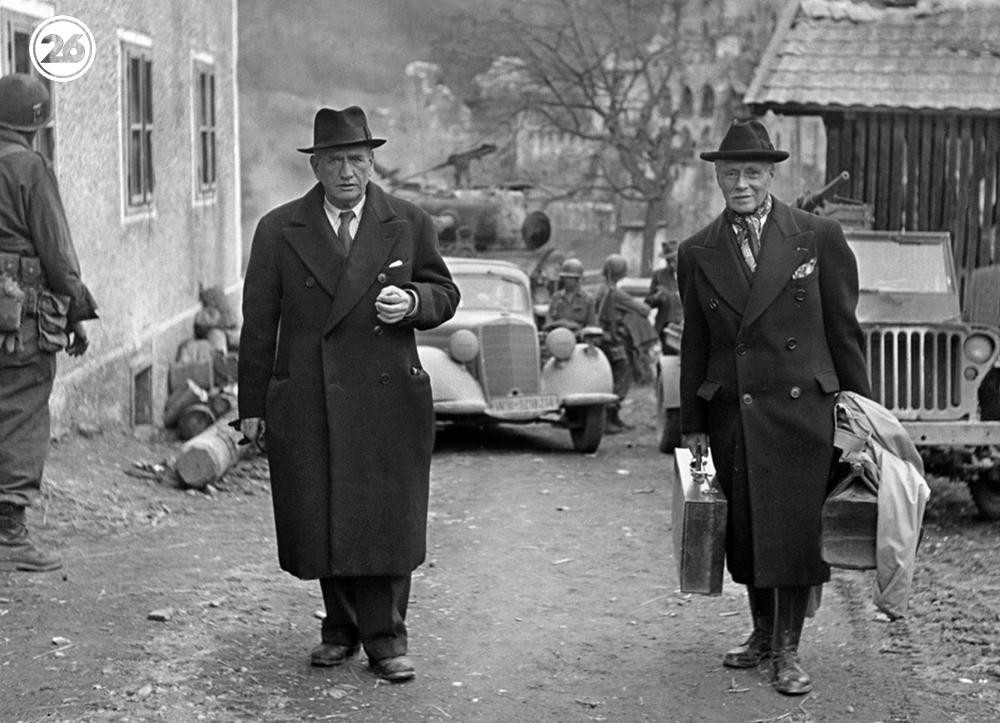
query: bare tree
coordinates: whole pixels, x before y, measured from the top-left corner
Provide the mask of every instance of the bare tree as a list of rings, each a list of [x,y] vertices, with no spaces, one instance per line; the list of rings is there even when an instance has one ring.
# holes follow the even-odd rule
[[[643,274],[653,257],[656,229],[664,217],[677,166],[691,158],[693,145],[677,120],[684,99],[680,77],[691,35],[683,31],[684,0],[517,0],[507,6],[483,36],[495,40],[478,44],[480,52],[504,52],[478,80],[483,92],[481,109],[492,111],[494,122],[502,118],[521,132],[530,127],[536,136],[553,136],[561,153],[548,176],[557,178],[565,196],[610,196],[644,205]]]

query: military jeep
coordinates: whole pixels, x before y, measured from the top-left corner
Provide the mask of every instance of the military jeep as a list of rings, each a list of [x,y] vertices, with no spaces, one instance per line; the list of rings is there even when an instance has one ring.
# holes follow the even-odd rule
[[[860,292],[857,314],[865,335],[866,360],[874,398],[895,414],[930,464],[945,458],[952,460],[951,473],[967,480],[980,513],[991,519],[1000,519],[1000,423],[995,412],[983,404],[983,391],[1000,372],[1000,328],[963,320],[957,276],[948,233],[940,232],[898,232],[845,229],[845,235],[858,261]]]

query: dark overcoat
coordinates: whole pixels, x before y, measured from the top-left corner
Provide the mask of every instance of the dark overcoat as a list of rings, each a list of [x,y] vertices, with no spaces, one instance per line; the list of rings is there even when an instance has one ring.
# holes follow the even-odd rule
[[[264,417],[280,566],[300,578],[409,574],[425,558],[429,471],[433,440],[433,410],[429,378],[418,357],[413,330],[434,327],[453,316],[460,296],[440,255],[431,219],[413,204],[389,195],[369,182],[357,234],[347,255],[332,229],[323,207],[324,189],[318,184],[301,198],[274,209],[262,218],[255,232],[244,284],[243,321],[239,357],[239,417]],[[387,284],[411,290],[418,296],[417,313],[397,324],[385,324],[376,317],[375,298]]]
[[[829,580],[829,569],[820,556],[820,515],[832,458],[833,402],[839,389],[871,396],[863,353],[863,337],[855,312],[858,296],[857,264],[838,223],[774,201],[762,235],[762,249],[752,279],[740,255],[732,228],[723,214],[679,246],[678,277],[685,316],[681,355],[681,423],[683,433],[708,433],[719,482],[728,499],[727,565],[735,582],[764,587],[815,585]]]

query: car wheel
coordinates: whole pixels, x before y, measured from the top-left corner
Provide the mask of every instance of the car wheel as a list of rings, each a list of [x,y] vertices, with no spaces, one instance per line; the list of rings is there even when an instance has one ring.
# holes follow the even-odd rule
[[[983,471],[976,477],[968,481],[971,495],[981,516],[987,520],[1000,521],[1000,479],[994,471]]]
[[[567,409],[567,420],[574,450],[583,453],[591,453],[597,450],[604,432],[605,410],[605,405],[599,404]]]
[[[675,408],[664,410],[661,428],[661,433],[659,445],[659,451],[666,454],[672,454],[681,441],[680,420],[680,410]]]

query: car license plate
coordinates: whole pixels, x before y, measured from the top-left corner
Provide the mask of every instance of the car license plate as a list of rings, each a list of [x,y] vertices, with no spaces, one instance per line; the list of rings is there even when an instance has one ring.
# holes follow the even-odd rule
[[[540,396],[518,396],[495,398],[491,400],[488,412],[498,414],[534,412],[541,413],[559,408],[558,398],[554,395],[542,395]]]

